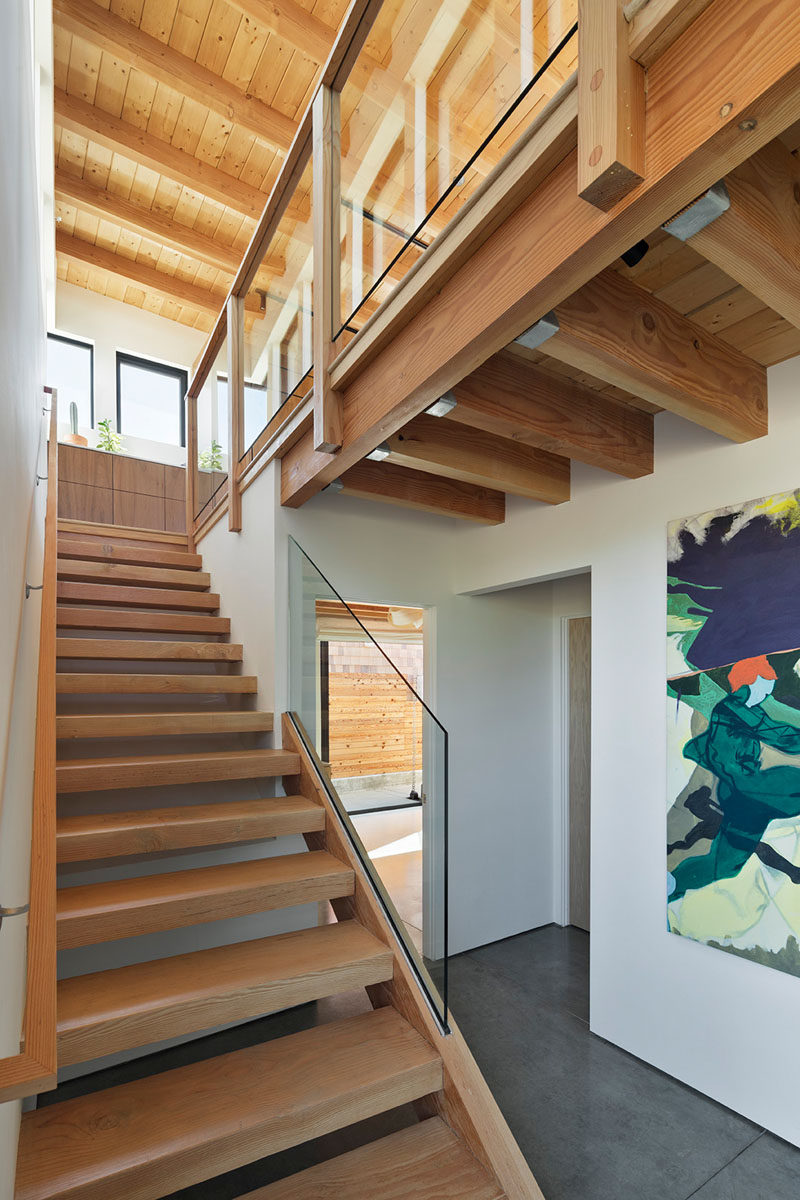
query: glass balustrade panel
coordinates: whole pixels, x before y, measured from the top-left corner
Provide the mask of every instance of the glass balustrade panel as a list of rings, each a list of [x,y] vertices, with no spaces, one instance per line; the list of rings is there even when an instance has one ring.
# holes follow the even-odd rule
[[[341,95],[341,326],[338,344],[343,346],[413,266],[573,72],[577,62],[577,0],[438,0],[404,0],[384,5]]]
[[[290,711],[316,761],[342,827],[353,844],[418,977],[443,1025],[447,1019],[447,880],[448,734],[424,700],[422,611],[403,605],[367,605],[346,602],[296,543],[290,539],[289,584],[290,638]]]

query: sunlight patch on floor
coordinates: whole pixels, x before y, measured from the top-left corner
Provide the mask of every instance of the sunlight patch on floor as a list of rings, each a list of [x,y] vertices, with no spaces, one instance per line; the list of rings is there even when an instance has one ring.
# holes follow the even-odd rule
[[[422,832],[420,831],[369,851],[369,857],[373,860],[413,852],[422,852]]]

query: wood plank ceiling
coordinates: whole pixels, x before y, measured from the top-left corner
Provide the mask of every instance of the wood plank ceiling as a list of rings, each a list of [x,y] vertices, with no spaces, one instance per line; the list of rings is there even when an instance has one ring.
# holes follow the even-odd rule
[[[305,8],[294,0],[236,0],[54,0],[55,153],[58,278],[205,331],[210,328],[251,235],[298,120],[311,96],[323,55],[332,42],[348,0],[317,0]],[[174,52],[157,63],[153,42]],[[256,138],[253,125],[269,133]],[[192,63],[199,73],[192,87]],[[162,282],[150,272],[164,273]]]

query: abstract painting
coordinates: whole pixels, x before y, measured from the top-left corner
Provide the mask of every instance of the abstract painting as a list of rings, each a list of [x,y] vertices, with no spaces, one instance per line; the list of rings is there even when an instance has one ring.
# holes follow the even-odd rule
[[[671,932],[800,977],[800,490],[775,495],[673,522],[668,526],[667,655],[668,798],[667,803],[667,915]]]

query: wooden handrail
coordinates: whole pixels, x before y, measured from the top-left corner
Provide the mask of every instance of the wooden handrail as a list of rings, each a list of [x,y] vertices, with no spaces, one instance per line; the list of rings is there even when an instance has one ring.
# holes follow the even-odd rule
[[[0,1059],[0,1102],[54,1089],[57,1082],[56,1013],[56,724],[56,585],[58,476],[57,391],[48,389],[51,396],[47,474],[48,484],[45,523],[35,737],[29,912],[27,942],[26,994],[21,1053]]]

